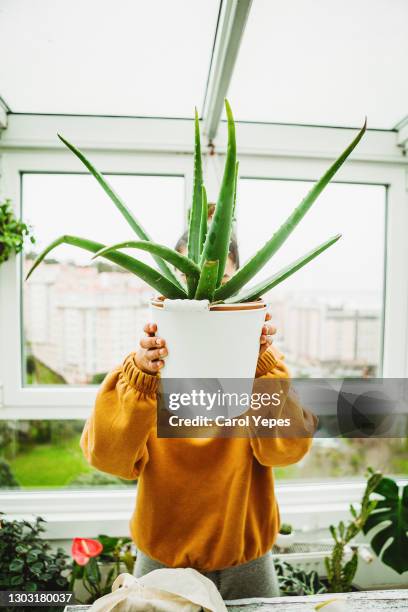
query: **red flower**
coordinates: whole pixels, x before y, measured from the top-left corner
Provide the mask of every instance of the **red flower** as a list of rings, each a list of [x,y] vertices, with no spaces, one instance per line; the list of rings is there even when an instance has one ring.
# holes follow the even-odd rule
[[[94,557],[98,555],[102,552],[103,548],[102,544],[96,540],[84,538],[74,538],[72,544],[72,556],[78,565],[85,566],[89,562],[90,558]]]

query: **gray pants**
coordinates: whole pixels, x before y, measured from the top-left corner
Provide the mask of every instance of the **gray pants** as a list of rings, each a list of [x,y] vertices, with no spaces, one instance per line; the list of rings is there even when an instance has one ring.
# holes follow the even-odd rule
[[[259,597],[276,597],[280,595],[278,583],[271,552],[251,561],[240,565],[224,569],[207,572],[199,572],[213,581],[224,600],[241,599]],[[154,570],[165,568],[165,565],[151,558],[138,550],[134,571],[134,575],[139,578],[144,575]]]

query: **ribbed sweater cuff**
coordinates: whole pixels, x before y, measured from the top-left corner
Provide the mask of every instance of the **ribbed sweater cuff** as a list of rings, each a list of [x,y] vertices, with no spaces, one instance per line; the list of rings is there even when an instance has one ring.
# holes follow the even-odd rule
[[[147,395],[154,395],[157,391],[160,379],[158,375],[153,374],[153,375],[143,372],[137,367],[135,359],[135,353],[133,352],[127,355],[122,364],[122,373],[127,382],[137,390]]]
[[[257,364],[256,372],[255,376],[258,377],[263,376],[274,369],[277,364],[277,360],[271,350],[268,349],[259,356]]]
[[[131,352],[124,360],[122,366],[122,371],[125,378],[129,384],[138,390],[148,395],[152,395],[156,393],[158,389],[160,379],[158,375],[153,375],[143,372],[137,367],[135,359],[135,353]],[[277,360],[273,353],[268,348],[258,359],[256,373],[256,377],[260,377],[273,370],[277,364]]]

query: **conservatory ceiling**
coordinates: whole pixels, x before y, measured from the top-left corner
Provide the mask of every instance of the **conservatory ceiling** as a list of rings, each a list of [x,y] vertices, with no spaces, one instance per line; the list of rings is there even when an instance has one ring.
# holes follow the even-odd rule
[[[206,116],[217,40],[223,35],[222,16],[226,1],[222,10],[220,0],[38,0],[0,0],[0,95],[10,113],[66,114],[187,118],[191,116],[196,105],[202,118]],[[368,116],[370,128],[395,129],[408,114],[408,82],[405,69],[408,56],[408,1],[402,0],[284,0],[239,0],[250,7],[237,55],[220,86],[228,95],[237,120],[244,121],[356,127]]]

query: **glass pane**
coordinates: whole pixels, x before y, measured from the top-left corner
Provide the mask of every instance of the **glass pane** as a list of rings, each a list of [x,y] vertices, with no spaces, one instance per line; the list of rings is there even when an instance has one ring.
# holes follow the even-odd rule
[[[73,246],[61,245],[52,252],[23,285],[23,303],[24,355],[26,366],[25,385],[66,384],[79,385],[99,382],[107,371],[121,362],[130,351],[135,350],[143,325],[148,319],[148,303],[153,291],[136,276],[122,271],[102,258],[91,263],[91,254]],[[134,233],[110,200],[91,176],[72,174],[23,174],[23,219],[32,225],[37,240],[33,253],[27,254],[23,265],[26,273],[31,266],[34,255],[64,233],[89,238],[107,244],[135,238]],[[172,176],[113,175],[109,180],[156,242],[174,246],[183,231],[185,217],[184,208],[184,178]],[[154,266],[150,255],[128,249],[124,251]]]
[[[1,5],[0,40],[1,55],[11,60],[1,62],[0,71],[1,93],[13,112],[192,117],[195,105],[201,110],[205,93],[220,0],[208,0],[199,3],[186,0],[122,0],[118,3],[111,0],[88,0],[79,4],[64,0],[36,0],[3,0]]]
[[[267,297],[271,305],[273,319],[278,328],[276,344],[284,353],[293,376],[335,377],[368,375],[379,376],[381,371],[382,326],[386,188],[380,185],[332,183],[324,191],[298,227],[272,259],[255,278],[259,281],[274,273],[335,234],[342,233],[342,238],[326,252],[271,291]],[[237,230],[242,262],[258,250],[288,216],[309,190],[311,183],[302,181],[244,179],[240,181],[237,209]],[[367,219],[370,220],[368,232],[362,229],[367,227]]]
[[[69,421],[32,420],[28,421],[0,421],[0,489],[18,488],[27,489],[71,488],[76,489],[86,487],[102,486],[119,487],[129,486],[132,482],[99,471],[90,466],[84,457],[79,444],[81,433],[85,422],[81,420]]]
[[[115,488],[129,486],[135,486],[133,482],[100,472],[89,465],[83,455],[79,443],[84,421],[0,421],[0,489],[33,489],[109,487]],[[367,466],[382,470],[384,474],[405,477],[408,470],[408,439],[320,439],[314,441],[312,449],[302,461],[294,465],[274,470],[279,482],[296,480],[321,482],[335,478],[347,479],[362,478]]]
[[[354,478],[362,479],[368,467],[379,470],[385,475],[389,476],[406,478],[408,467],[408,438],[380,439],[376,438],[370,439],[338,439],[328,439],[315,439],[309,453],[298,463],[286,467],[273,469],[277,478],[281,481],[305,480],[321,482],[336,478],[349,480]]]
[[[408,38],[405,33],[408,20],[408,3],[404,0],[348,0],[338,3],[321,0],[306,1],[302,0],[257,0],[253,2],[228,95],[237,120],[344,126],[361,126],[367,114],[369,127],[391,129],[406,116],[408,105],[408,80],[400,77],[404,73],[408,52]]]

